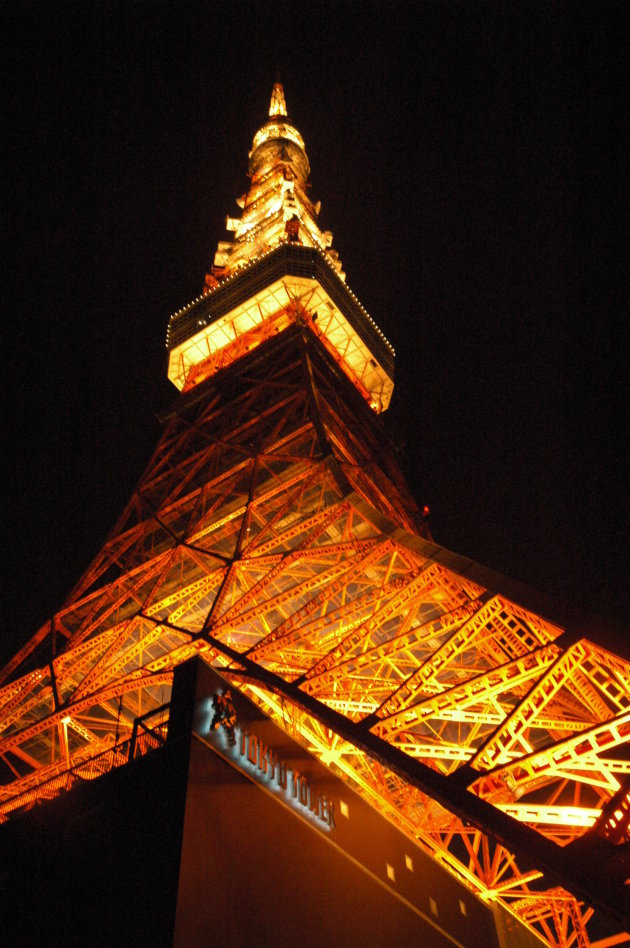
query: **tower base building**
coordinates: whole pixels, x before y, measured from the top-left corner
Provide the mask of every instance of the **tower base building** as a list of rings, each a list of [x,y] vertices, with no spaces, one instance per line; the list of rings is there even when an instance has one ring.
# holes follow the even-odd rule
[[[496,947],[512,944],[535,948],[544,943],[502,910],[478,899],[424,852],[238,692],[228,689],[229,714],[222,715],[226,682],[198,658],[177,668],[171,700],[169,734],[164,744],[95,781],[84,781],[43,808],[36,808],[2,829],[2,865],[11,867],[4,880],[3,931],[19,933],[19,944],[69,948],[88,943],[96,947],[144,945],[201,948],[210,944],[277,946],[290,944],[362,946],[368,944]]]

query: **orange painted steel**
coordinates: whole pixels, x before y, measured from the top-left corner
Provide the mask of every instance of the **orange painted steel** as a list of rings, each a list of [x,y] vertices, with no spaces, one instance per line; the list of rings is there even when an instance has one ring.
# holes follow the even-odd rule
[[[259,330],[195,366],[178,403],[165,419],[163,435],[122,516],[61,609],[0,673],[0,816],[4,819],[68,789],[76,773],[93,762],[93,776],[122,763],[137,720],[168,705],[173,669],[193,656],[201,656],[480,898],[498,903],[550,946],[586,946],[592,913],[603,906],[622,919],[627,905],[630,750],[630,663],[583,638],[567,646],[562,627],[515,599],[506,583],[433,543],[364,390],[298,305],[271,315]],[[252,182],[249,209],[266,204],[264,175]],[[593,863],[603,883],[588,892]]]

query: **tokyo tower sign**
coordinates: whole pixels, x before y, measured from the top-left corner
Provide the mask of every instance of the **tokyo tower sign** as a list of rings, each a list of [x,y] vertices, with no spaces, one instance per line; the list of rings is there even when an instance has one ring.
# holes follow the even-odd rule
[[[168,376],[181,393],[165,419],[163,436],[128,505],[99,553],[59,611],[2,670],[0,688],[0,817],[5,820],[160,745],[166,734],[173,669],[194,656],[201,656],[234,692],[244,694],[301,745],[483,900],[499,904],[550,945],[589,945],[588,922],[601,908],[627,925],[630,698],[630,663],[513,601],[499,580],[434,543],[383,433],[379,414],[387,409],[393,389],[394,350],[348,287],[330,233],[321,231],[307,188],[309,165],[303,138],[287,115],[283,89],[275,84],[267,120],[255,134],[249,158],[250,189],[238,200],[242,216],[226,220],[234,239],[220,243],[202,295],[172,316],[167,330]]]

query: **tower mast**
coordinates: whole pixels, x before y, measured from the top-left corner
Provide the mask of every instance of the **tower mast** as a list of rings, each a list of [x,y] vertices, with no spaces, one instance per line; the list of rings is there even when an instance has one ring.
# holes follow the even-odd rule
[[[388,407],[393,387],[395,351],[348,287],[330,235],[317,225],[319,208],[308,196],[309,163],[302,136],[288,116],[282,85],[275,83],[267,119],[254,136],[249,157],[250,187],[239,201],[241,217],[226,219],[233,240],[220,242],[202,294],[172,315],[167,331],[168,376],[181,394],[164,419],[164,434],[125,511],[63,607],[0,672],[0,816],[5,820],[159,746],[166,738],[173,671],[198,656],[269,716],[480,898],[495,902],[548,944],[587,944],[588,902],[626,920],[630,806],[626,787],[630,733],[630,663],[584,639],[577,640],[519,596],[509,582],[434,544],[385,437],[379,415]]]
[[[349,379],[376,413],[387,409],[393,389],[394,349],[348,287],[337,252],[332,249],[332,233],[320,230],[317,220],[321,204],[313,204],[307,194],[310,167],[302,136],[287,116],[283,87],[277,82],[273,88],[268,119],[255,134],[249,156],[250,188],[237,202],[243,210],[240,219],[226,217],[226,228],[235,234],[232,241],[219,242],[211,273],[207,275],[203,295],[171,316],[168,330],[169,378],[179,389],[188,390],[221,367],[226,366],[288,326],[298,323],[317,336]]]

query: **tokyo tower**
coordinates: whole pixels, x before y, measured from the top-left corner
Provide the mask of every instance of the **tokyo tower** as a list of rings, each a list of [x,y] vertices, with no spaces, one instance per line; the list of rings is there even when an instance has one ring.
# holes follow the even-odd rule
[[[287,114],[283,87],[275,83],[267,119],[254,136],[249,157],[249,190],[237,201],[242,213],[225,223],[233,238],[220,243],[201,295],[172,315],[167,331],[168,377],[180,393],[165,417],[162,437],[135,491],[99,553],[58,611],[0,672],[0,820],[9,821],[164,745],[174,671],[194,657],[212,667],[228,688],[249,700],[480,900],[500,906],[543,944],[587,946],[591,922],[602,914],[628,925],[630,782],[630,663],[513,600],[500,578],[436,544],[405,482],[380,421],[393,392],[394,350],[349,288],[330,233],[321,230],[308,184],[310,168],[303,138]]]

